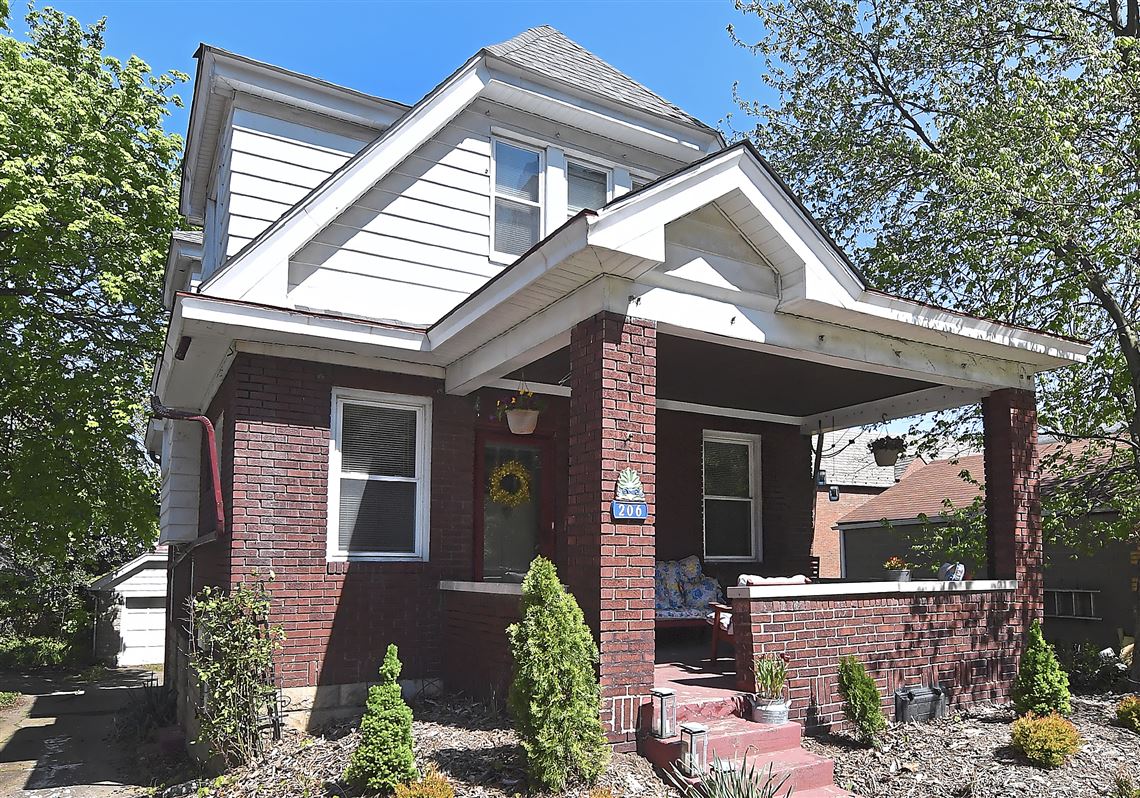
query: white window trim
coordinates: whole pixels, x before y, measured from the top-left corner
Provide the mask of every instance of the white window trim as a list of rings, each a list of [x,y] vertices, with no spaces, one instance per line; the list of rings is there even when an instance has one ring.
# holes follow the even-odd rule
[[[495,214],[497,196],[496,183],[497,159],[495,150],[497,142],[537,154],[539,158],[539,169],[538,203],[539,229],[536,244],[545,238],[547,225],[546,220],[548,204],[546,194],[547,170],[547,157],[544,148],[517,139],[502,135],[492,135],[491,140],[490,177],[490,226],[489,259],[495,262],[512,263],[522,256],[496,250],[495,231]],[[527,201],[504,197],[505,200],[529,205]]]
[[[702,550],[703,560],[709,562],[763,562],[763,545],[761,491],[761,435],[754,434],[705,429],[702,434],[701,463],[702,492],[701,497],[702,529]],[[749,448],[749,479],[751,487],[752,519],[751,553],[746,556],[711,556],[707,554],[705,522],[705,499],[744,501],[738,497],[724,497],[705,494],[704,485],[704,447],[707,442],[720,442],[738,444],[746,444]]]
[[[429,561],[430,531],[431,454],[431,397],[404,395],[334,387],[332,393],[328,478],[328,524],[326,532],[326,556],[328,561],[425,562]],[[351,474],[379,480],[413,481],[417,483],[417,507],[414,551],[408,552],[350,552],[339,547],[339,502],[341,471],[341,443],[343,408],[345,404],[357,404],[416,411],[416,479],[379,477],[374,475]]]
[[[569,165],[574,164],[590,170],[603,173],[606,177],[606,192],[604,204],[610,202],[614,197],[614,168],[588,159],[567,155],[565,159],[566,163],[567,200],[565,211],[565,215],[568,220],[572,215],[569,203]]]

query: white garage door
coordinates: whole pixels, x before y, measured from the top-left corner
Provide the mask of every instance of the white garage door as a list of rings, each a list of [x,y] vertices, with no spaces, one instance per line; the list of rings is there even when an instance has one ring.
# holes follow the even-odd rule
[[[120,628],[121,646],[118,662],[118,666],[128,666],[164,663],[165,625],[165,599],[162,595],[153,597],[127,597],[120,616]]]

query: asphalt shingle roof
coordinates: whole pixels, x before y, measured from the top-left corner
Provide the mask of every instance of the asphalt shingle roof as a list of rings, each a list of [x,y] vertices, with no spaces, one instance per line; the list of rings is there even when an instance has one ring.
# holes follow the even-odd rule
[[[504,42],[484,48],[484,52],[508,62],[571,85],[581,90],[604,96],[608,99],[628,104],[657,115],[711,130],[707,125],[658,95],[579,45],[554,28],[546,25],[529,29]]]

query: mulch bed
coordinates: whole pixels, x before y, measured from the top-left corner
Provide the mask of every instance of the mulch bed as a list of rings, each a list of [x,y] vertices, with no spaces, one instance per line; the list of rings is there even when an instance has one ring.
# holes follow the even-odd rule
[[[457,798],[506,798],[528,793],[521,748],[506,716],[499,710],[480,704],[449,700],[420,700],[413,706],[415,751],[419,770],[435,767],[454,785]],[[210,785],[210,794],[219,798],[285,798],[354,795],[339,779],[360,739],[354,723],[327,727],[321,734],[312,735],[291,731],[260,761],[235,770]],[[678,794],[660,780],[647,760],[632,754],[614,754],[610,766],[597,785],[609,788],[616,798],[674,798]],[[589,791],[583,786],[566,791],[567,798],[584,798]]]
[[[1113,796],[1114,777],[1123,770],[1135,781],[1140,781],[1140,736],[1116,725],[1114,709],[1120,696],[1100,696],[1073,696],[1071,719],[1083,737],[1083,748],[1059,769],[1042,769],[1029,763],[1012,749],[1009,726],[1015,716],[1010,706],[980,706],[956,716],[928,724],[892,726],[884,735],[880,749],[859,748],[843,734],[805,740],[805,748],[836,760],[836,784],[868,798],[1000,798],[1024,796],[1066,798]]]

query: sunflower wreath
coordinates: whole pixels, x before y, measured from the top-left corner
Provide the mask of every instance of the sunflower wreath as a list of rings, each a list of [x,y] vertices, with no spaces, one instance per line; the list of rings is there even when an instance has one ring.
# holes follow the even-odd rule
[[[519,460],[510,460],[497,467],[492,473],[489,481],[490,497],[493,502],[507,507],[514,508],[526,503],[530,500],[530,489],[531,477],[525,466]]]

